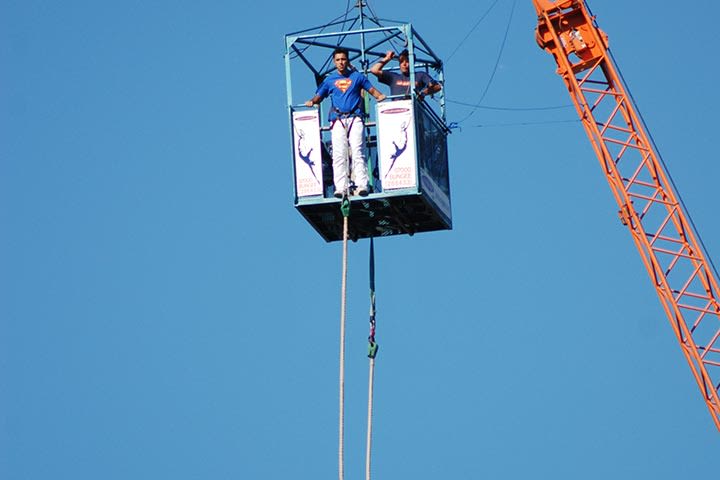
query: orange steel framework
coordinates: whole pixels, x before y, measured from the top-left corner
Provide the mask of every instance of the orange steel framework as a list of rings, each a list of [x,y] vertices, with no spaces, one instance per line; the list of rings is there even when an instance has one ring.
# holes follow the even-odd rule
[[[716,426],[720,431],[720,310],[717,274],[708,259],[660,160],[631,99],[609,54],[607,37],[598,27],[583,0],[533,0],[538,16],[536,35],[539,46],[552,54],[558,65],[557,73],[562,77],[620,208],[619,213],[622,223],[628,227],[647,270]]]

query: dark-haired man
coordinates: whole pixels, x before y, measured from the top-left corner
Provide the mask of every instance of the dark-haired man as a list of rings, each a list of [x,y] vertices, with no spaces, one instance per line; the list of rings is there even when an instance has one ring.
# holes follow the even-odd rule
[[[404,50],[397,56],[399,63],[400,73],[382,70],[386,64],[392,60],[395,56],[394,51],[388,51],[385,56],[371,67],[370,72],[377,76],[380,82],[390,86],[390,92],[392,96],[410,95],[410,77],[409,52]],[[416,92],[420,99],[438,92],[442,89],[441,85],[425,72],[420,71],[415,73]]]
[[[309,107],[318,104],[325,98],[330,96],[332,104],[330,115],[333,151],[333,164],[335,196],[339,198],[348,193],[348,153],[351,153],[353,174],[357,193],[364,196],[368,194],[368,175],[364,152],[363,98],[361,94],[364,89],[379,102],[385,99],[385,95],[374,88],[366,76],[355,70],[350,68],[347,49],[338,48],[333,51],[333,60],[336,70],[328,75],[319,86],[314,97],[304,104]]]

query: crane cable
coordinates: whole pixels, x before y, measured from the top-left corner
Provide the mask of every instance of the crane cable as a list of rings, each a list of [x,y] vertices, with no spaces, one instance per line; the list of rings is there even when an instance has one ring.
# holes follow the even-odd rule
[[[371,458],[372,436],[373,401],[374,383],[375,358],[379,347],[375,340],[375,329],[376,325],[375,314],[375,279],[374,256],[374,240],[371,236],[370,241],[369,270],[370,288],[370,312],[369,317],[370,329],[368,339],[369,372],[368,389],[367,435],[366,444],[366,480],[370,480],[371,476]]]
[[[339,436],[338,459],[338,468],[339,480],[344,480],[344,396],[345,370],[344,366],[345,362],[345,332],[346,310],[347,287],[348,243],[348,219],[350,211],[350,202],[346,190],[343,194],[341,205],[341,210],[343,217],[343,250],[341,300],[340,329],[339,384]]]
[[[492,84],[499,67],[499,64],[503,54],[507,41],[509,32],[512,22],[517,0],[513,0],[510,11],[510,13],[500,48],[491,74],[479,100],[475,103],[473,110],[461,120],[457,122],[458,124],[462,123],[472,116],[479,107],[489,90]]]
[[[445,61],[446,65],[450,60],[460,48],[467,40],[474,31],[479,25],[487,16],[492,10],[499,1],[500,0],[495,0],[485,12],[481,16],[470,30],[450,54]]]

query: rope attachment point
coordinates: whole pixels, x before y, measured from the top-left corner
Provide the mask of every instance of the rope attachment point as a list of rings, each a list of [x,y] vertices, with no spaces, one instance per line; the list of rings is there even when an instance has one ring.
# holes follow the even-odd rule
[[[370,241],[369,270],[370,290],[370,308],[369,317],[370,329],[368,339],[368,358],[374,359],[376,357],[379,347],[375,339],[376,322],[375,295],[375,271],[374,248],[374,240],[371,236]]]
[[[379,345],[375,342],[374,341],[369,339],[368,354],[368,358],[374,359],[376,357],[379,347]]]
[[[350,201],[347,195],[348,194],[344,194],[342,200],[340,208],[342,213],[343,217],[349,217],[350,213]]]

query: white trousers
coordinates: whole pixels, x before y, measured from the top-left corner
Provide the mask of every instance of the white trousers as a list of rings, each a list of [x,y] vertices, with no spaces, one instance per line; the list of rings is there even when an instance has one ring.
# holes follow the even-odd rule
[[[344,192],[348,186],[348,153],[351,153],[353,178],[357,188],[366,189],[368,185],[368,173],[364,153],[364,124],[361,117],[338,118],[333,125],[331,135],[333,150],[332,156],[333,160],[334,183],[336,192]]]

